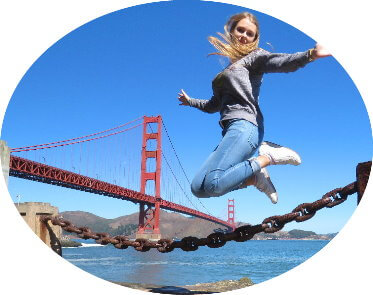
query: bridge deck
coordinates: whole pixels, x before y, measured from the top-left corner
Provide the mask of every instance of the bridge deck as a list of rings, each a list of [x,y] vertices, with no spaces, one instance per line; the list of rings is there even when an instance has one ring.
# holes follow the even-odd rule
[[[119,199],[130,201],[134,203],[145,203],[153,206],[157,202],[159,202],[161,208],[204,219],[224,226],[231,230],[234,229],[232,225],[226,221],[214,217],[199,211],[181,205],[148,195],[116,185],[78,174],[70,171],[64,170],[37,162],[14,156],[10,156],[10,171],[9,175],[12,176],[50,184],[88,192],[107,196]]]

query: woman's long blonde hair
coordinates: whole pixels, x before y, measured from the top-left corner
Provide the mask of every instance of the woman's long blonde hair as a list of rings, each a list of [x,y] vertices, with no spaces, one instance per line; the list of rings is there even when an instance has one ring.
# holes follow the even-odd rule
[[[227,57],[233,62],[237,61],[251,52],[257,48],[259,43],[259,26],[258,22],[256,18],[253,14],[245,12],[233,15],[224,26],[224,34],[220,33],[217,33],[224,41],[212,36],[208,37],[209,42],[220,52],[212,53],[208,55],[222,55]],[[248,18],[256,27],[256,34],[255,38],[253,42],[248,44],[242,44],[233,36],[232,32],[235,28],[238,22],[244,18]]]

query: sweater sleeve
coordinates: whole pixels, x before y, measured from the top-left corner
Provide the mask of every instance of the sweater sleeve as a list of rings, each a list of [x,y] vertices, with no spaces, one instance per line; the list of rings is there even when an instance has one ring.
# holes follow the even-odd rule
[[[200,99],[190,98],[189,102],[190,106],[194,107],[201,110],[201,111],[209,113],[214,113],[220,111],[221,107],[221,101],[218,96],[214,95],[215,96],[212,96],[210,100],[206,100]]]
[[[260,49],[251,56],[251,68],[258,72],[265,73],[282,73],[293,72],[303,67],[310,62],[309,59],[309,55],[308,51],[303,52],[299,52],[291,54],[283,53],[271,53],[267,51]]]

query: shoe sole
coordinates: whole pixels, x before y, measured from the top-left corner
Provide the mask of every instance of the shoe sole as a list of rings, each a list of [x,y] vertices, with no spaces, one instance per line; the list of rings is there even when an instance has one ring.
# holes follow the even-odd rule
[[[277,191],[271,180],[268,172],[266,168],[262,168],[261,171],[262,169],[264,176],[265,174],[265,177],[268,181],[272,187],[274,191],[275,194],[277,194]],[[271,197],[267,195],[267,196],[271,201],[274,205],[275,204],[278,202],[278,195],[275,200],[271,198]]]
[[[266,141],[264,141],[260,144],[263,145],[267,145],[273,147],[281,148],[285,148],[291,151],[296,154],[299,158],[300,160],[299,164],[298,164],[294,166],[300,165],[302,161],[300,155],[295,151],[287,147],[282,146],[272,142]]]

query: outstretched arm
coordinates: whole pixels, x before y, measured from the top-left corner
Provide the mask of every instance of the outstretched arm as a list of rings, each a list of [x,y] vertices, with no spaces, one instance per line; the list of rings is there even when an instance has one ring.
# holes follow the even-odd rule
[[[320,44],[317,43],[314,48],[310,49],[309,54],[310,54],[310,58],[311,60],[315,60],[321,58],[329,56],[331,56],[331,54],[325,47]]]
[[[185,90],[181,89],[181,93],[178,93],[178,98],[180,102],[180,104],[178,105],[190,106],[190,103],[189,103],[191,99],[184,91]]]
[[[297,70],[303,67],[310,62],[323,57],[332,55],[320,44],[316,44],[314,48],[308,50],[303,52],[299,52],[291,54],[283,53],[271,53],[262,49],[258,51],[254,51],[252,55],[249,55],[251,62],[249,63],[252,68],[259,72],[266,73],[281,73],[292,72]]]
[[[185,90],[181,90],[178,97],[180,103],[179,105],[187,106],[191,106],[199,109],[202,111],[209,113],[214,113],[220,111],[221,106],[221,102],[219,98],[217,96],[213,96],[210,100],[197,99],[189,97],[184,91]]]

